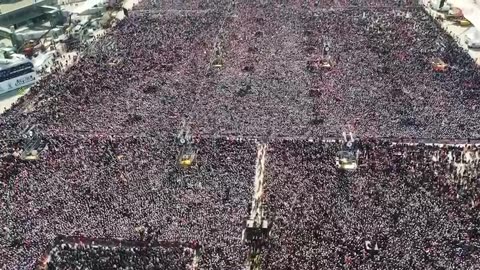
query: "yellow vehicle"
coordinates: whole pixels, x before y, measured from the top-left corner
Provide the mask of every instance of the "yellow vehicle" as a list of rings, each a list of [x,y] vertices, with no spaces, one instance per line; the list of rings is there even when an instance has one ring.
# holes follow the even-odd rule
[[[357,158],[356,156],[353,152],[349,151],[339,151],[337,154],[336,161],[337,167],[342,170],[356,170],[357,168]]]
[[[224,62],[222,57],[220,56],[222,55],[217,55],[212,63],[212,66],[216,68],[220,68],[223,67]]]
[[[183,149],[180,154],[178,161],[180,166],[181,167],[185,169],[192,167],[195,163],[196,155],[195,151],[192,149]]]
[[[460,19],[456,21],[457,24],[464,27],[470,26],[473,24],[470,21],[464,18],[462,19]]]
[[[23,160],[28,161],[34,161],[39,159],[38,151],[36,150],[32,150],[30,151],[26,151],[22,152],[21,156],[19,157]]]
[[[319,66],[320,68],[329,69],[333,67],[334,65],[333,61],[332,61],[329,59],[322,59],[321,61],[320,59]]]
[[[432,65],[432,69],[437,72],[445,72],[447,70],[448,66],[444,61],[437,57],[437,58],[432,59],[431,63]]]

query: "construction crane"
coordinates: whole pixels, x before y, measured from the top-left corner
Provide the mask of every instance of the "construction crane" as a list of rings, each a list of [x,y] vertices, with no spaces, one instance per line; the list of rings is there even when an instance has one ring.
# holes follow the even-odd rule
[[[41,41],[44,38],[50,33],[52,29],[56,28],[56,26],[52,26],[39,37],[25,42],[17,49],[17,52],[22,53],[28,58],[32,58],[35,53],[36,52],[40,50],[45,50],[45,48]]]

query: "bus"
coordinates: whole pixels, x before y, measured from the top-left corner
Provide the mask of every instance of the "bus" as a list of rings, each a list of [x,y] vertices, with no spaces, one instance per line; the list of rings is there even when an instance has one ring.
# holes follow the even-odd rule
[[[0,94],[1,94],[21,88],[24,88],[31,85],[35,83],[37,79],[37,75],[34,69],[34,65],[30,60],[26,59],[13,60],[11,59],[0,59]]]

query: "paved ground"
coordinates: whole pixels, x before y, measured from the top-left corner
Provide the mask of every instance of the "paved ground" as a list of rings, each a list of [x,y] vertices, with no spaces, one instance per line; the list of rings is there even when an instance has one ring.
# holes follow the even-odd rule
[[[11,107],[14,102],[15,102],[22,96],[28,92],[29,88],[28,89],[24,91],[19,89],[8,92],[1,95],[0,96],[0,113],[2,113],[6,110]]]
[[[458,38],[457,39],[459,45],[468,50],[468,52],[471,56],[472,58],[476,60],[479,65],[480,65],[480,50],[469,50],[465,43],[466,34],[469,30],[472,27],[462,27],[454,24],[453,22],[444,20],[441,24],[444,29],[453,36]],[[435,17],[442,14],[432,10],[428,10],[430,14]]]

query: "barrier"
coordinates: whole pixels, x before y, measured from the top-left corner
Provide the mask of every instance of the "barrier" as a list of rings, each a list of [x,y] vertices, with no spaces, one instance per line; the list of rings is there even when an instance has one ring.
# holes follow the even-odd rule
[[[75,246],[81,246],[85,247],[89,246],[94,247],[112,247],[135,248],[140,248],[142,249],[159,247],[170,248],[188,248],[194,250],[194,258],[192,258],[192,264],[198,264],[198,258],[201,247],[197,242],[189,243],[190,242],[172,241],[145,241],[129,240],[121,238],[93,238],[81,236],[72,236],[58,235],[53,242],[39,259],[36,268],[38,270],[48,270],[48,264],[51,260],[51,254],[57,246],[64,244]]]

